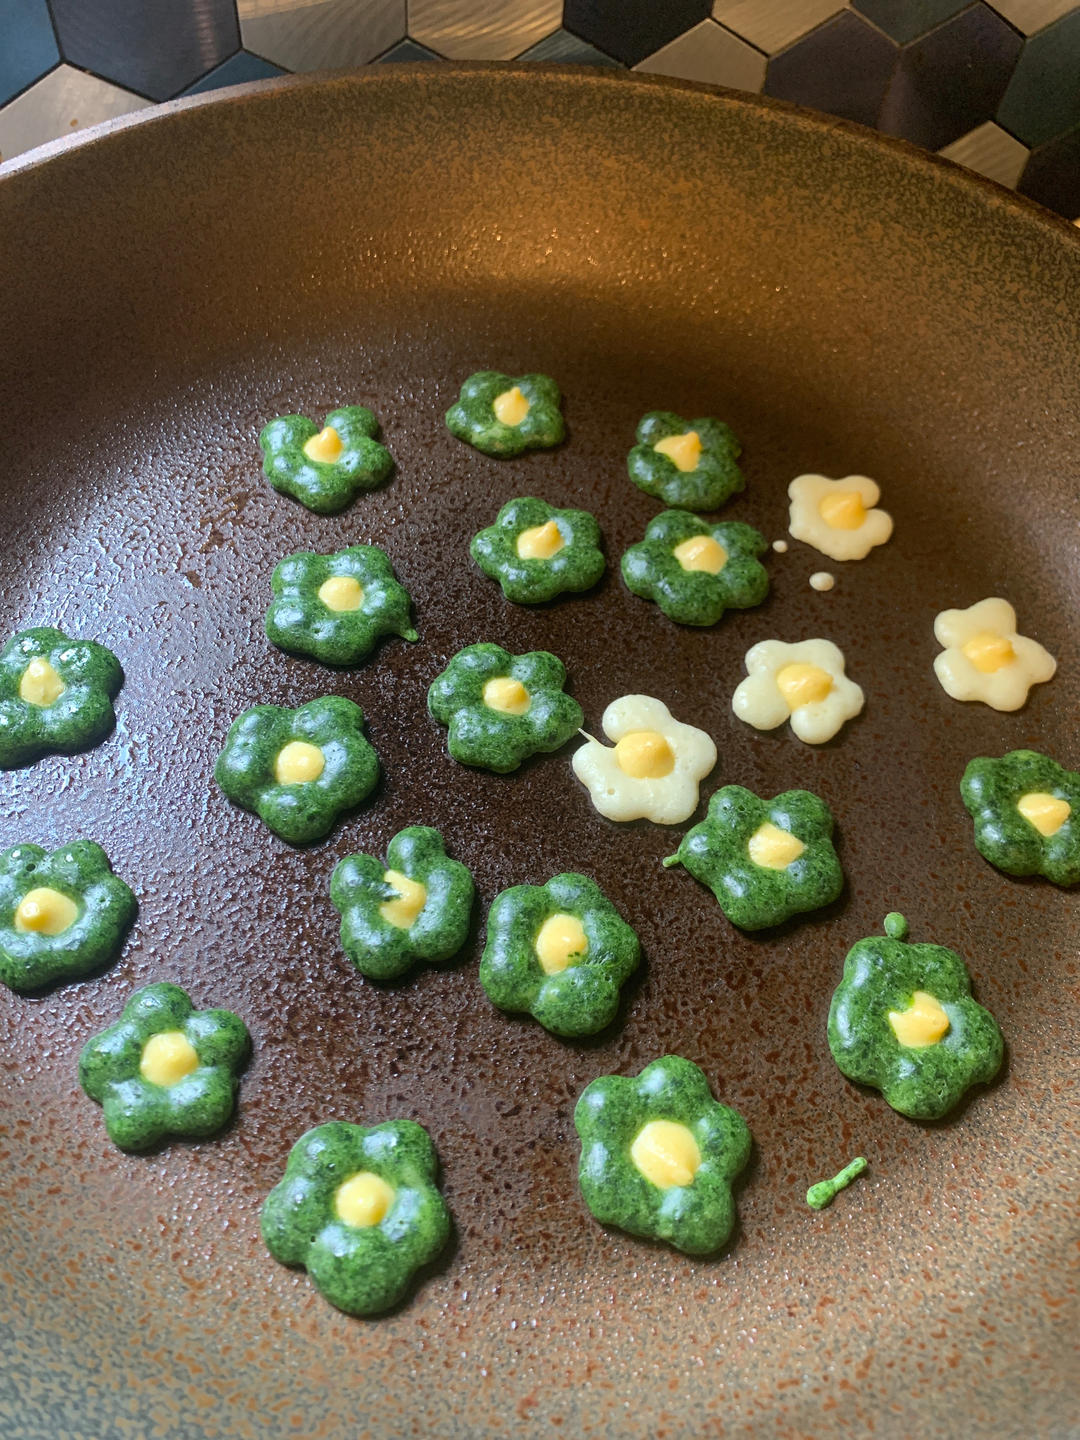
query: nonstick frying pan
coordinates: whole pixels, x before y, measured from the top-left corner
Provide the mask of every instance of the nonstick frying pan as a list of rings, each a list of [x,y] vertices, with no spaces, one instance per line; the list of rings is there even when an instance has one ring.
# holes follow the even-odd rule
[[[0,323],[6,444],[0,483],[0,629],[47,623],[111,646],[126,670],[115,733],[96,749],[0,774],[0,841],[97,839],[140,896],[140,916],[118,963],[102,975],[32,997],[2,995],[3,1430],[13,1440],[47,1436],[766,1435],[1065,1435],[1075,1415],[1077,897],[1041,881],[1012,881],[979,859],[957,784],[968,759],[1030,745],[1078,768],[1080,242],[1064,222],[909,147],[780,105],[671,83],[571,71],[393,67],[378,73],[277,83],[123,122],[16,166],[0,183]],[[682,831],[601,821],[570,772],[569,748],[504,777],[456,766],[425,706],[426,687],[458,647],[479,639],[559,654],[592,731],[609,699],[644,690],[716,737],[721,759],[706,787],[811,788],[833,807],[848,886],[835,905],[780,930],[742,935],[686,873],[660,868]],[[782,537],[788,480],[803,471],[879,480],[896,535],[864,562],[830,565],[800,543],[770,557],[771,599],[704,632],[681,629],[624,590],[616,562],[660,507],[628,483],[624,462],[639,416],[654,407],[725,418],[743,440],[748,487],[724,512]],[[422,1121],[440,1151],[455,1238],[408,1303],[378,1322],[343,1317],[263,1250],[257,1216],[295,1138],[323,1119]],[[672,1052],[689,1057],[749,1123],[755,1143],[732,1243],[716,1260],[696,1260],[597,1226],[577,1192],[573,1104],[586,1082]],[[915,1124],[840,1076],[825,1047],[825,1017],[847,950],[892,911],[963,956],[1009,1047],[1004,1074],[941,1124]],[[74,1076],[79,1047],[152,978],[243,1015],[255,1040],[235,1122],[222,1137],[130,1158],[112,1147]],[[485,907],[501,888],[571,870],[590,873],[639,931],[646,960],[613,1029],[570,1044],[490,1007],[475,978]],[[294,704],[330,692],[359,701],[384,768],[380,790],[323,843],[291,849],[219,793],[211,770],[231,719],[252,702]],[[385,987],[363,981],[340,953],[327,876],[343,853],[378,852],[408,823],[435,824],[474,873],[480,897],[473,937],[458,960]],[[288,551],[380,543],[415,598],[419,643],[388,640],[363,667],[338,672],[274,651],[261,630],[271,568]],[[467,558],[468,537],[522,493],[592,510],[603,527],[610,568],[595,592],[535,608],[512,607]],[[336,517],[318,517],[272,491],[260,473],[257,433],[278,413],[322,414],[343,402],[371,405],[398,466],[393,480]],[[744,727],[729,705],[751,643],[817,635],[837,641],[868,698],[864,714],[820,749]],[[950,701],[933,678],[934,614],[1000,593],[1061,664],[1014,715]],[[551,373],[565,390],[569,440],[558,450],[498,462],[451,439],[441,420],[463,377],[480,368]],[[805,1189],[861,1152],[871,1169],[820,1215],[805,1206]],[[826,595],[806,583],[822,567],[839,577]]]

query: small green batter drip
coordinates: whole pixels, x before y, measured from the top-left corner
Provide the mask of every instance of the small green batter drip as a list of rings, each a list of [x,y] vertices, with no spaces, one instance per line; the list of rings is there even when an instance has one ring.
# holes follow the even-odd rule
[[[867,1160],[861,1156],[856,1158],[840,1171],[834,1178],[816,1183],[809,1188],[806,1195],[807,1204],[812,1208],[820,1210],[828,1206],[838,1192],[847,1187],[855,1178],[867,1169]]]

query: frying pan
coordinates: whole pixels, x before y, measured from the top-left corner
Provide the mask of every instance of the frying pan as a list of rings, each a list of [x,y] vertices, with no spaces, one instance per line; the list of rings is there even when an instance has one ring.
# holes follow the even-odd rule
[[[140,915],[118,963],[100,977],[3,1003],[3,1384],[0,1426],[6,1436],[326,1436],[890,1434],[1064,1436],[1075,1419],[1077,897],[1040,881],[1014,882],[979,859],[956,786],[968,758],[1032,745],[1076,766],[1080,243],[1064,223],[941,162],[848,125],[756,100],[669,83],[579,72],[393,67],[377,74],[279,82],[120,123],[19,165],[0,182],[0,325],[5,423],[0,629],[48,623],[111,646],[127,671],[114,734],[97,748],[0,776],[2,844],[95,838],[139,894]],[[608,700],[632,690],[655,694],[718,741],[717,784],[813,789],[833,807],[848,884],[839,902],[780,930],[741,935],[688,875],[660,868],[680,832],[602,821],[572,776],[568,749],[502,777],[456,766],[424,705],[427,685],[460,646],[481,639],[559,654],[592,730]],[[818,595],[806,583],[822,559],[800,544],[770,558],[770,601],[705,632],[684,631],[623,589],[616,561],[659,508],[624,476],[636,420],[654,407],[724,417],[743,440],[748,488],[724,512],[782,536],[788,480],[800,472],[873,474],[895,519],[895,538]],[[263,1250],[257,1216],[294,1140],[313,1123],[401,1116],[425,1123],[439,1150],[455,1238],[408,1303],[377,1322],[345,1318]],[[573,1103],[586,1083],[671,1051],[696,1061],[755,1136],[735,1237],[718,1259],[692,1259],[595,1224],[577,1194]],[[958,949],[1008,1040],[1006,1071],[944,1122],[916,1125],[840,1076],[825,1047],[825,1018],[846,950],[894,909],[907,915],[913,935]],[[79,1047],[152,978],[243,1015],[255,1040],[235,1123],[219,1138],[128,1157],[112,1147],[74,1075]],[[639,931],[646,961],[609,1032],[574,1044],[491,1008],[475,978],[486,906],[500,889],[567,870],[590,873]],[[295,704],[328,692],[359,701],[384,768],[380,790],[321,844],[293,850],[223,798],[210,773],[231,719],[252,702]],[[384,987],[360,978],[340,953],[327,876],[343,853],[378,852],[409,823],[435,824],[474,873],[481,899],[471,940],[457,961]],[[378,542],[415,598],[419,644],[390,640],[362,667],[338,672],[275,652],[261,631],[271,567],[286,552]],[[512,607],[467,559],[467,539],[519,493],[591,509],[603,527],[610,569],[595,592],[536,608]],[[322,414],[343,402],[371,405],[398,466],[393,480],[336,517],[318,517],[272,491],[259,473],[258,430],[278,413]],[[729,709],[751,643],[821,635],[838,642],[867,697],[864,715],[819,749],[745,727]],[[932,675],[934,614],[1001,593],[1062,664],[1014,715],[950,701]],[[566,392],[567,443],[514,461],[490,460],[449,437],[441,418],[464,376],[480,368],[551,373]],[[870,1171],[819,1215],[803,1193],[858,1152]]]

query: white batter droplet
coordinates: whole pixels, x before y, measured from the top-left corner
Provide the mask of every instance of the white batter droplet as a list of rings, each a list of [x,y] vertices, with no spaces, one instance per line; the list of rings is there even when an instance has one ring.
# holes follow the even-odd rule
[[[835,578],[830,572],[815,572],[810,576],[809,583],[812,588],[819,592],[823,592],[830,591],[835,586]]]
[[[782,539],[778,539],[772,543],[772,549],[778,553],[786,553],[788,550],[788,542]]]

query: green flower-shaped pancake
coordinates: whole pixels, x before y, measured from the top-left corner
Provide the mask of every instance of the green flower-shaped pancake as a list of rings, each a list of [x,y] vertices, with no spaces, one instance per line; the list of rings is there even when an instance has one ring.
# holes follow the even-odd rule
[[[223,1128],[233,1112],[240,1071],[250,1051],[247,1027],[234,1013],[221,1009],[195,1011],[185,990],[170,983],[156,983],[134,992],[117,1022],[87,1042],[79,1059],[79,1081],[86,1094],[101,1105],[109,1138],[124,1150],[143,1151],[168,1136],[205,1137]]]
[[[270,581],[274,598],[266,615],[266,633],[271,642],[285,651],[310,655],[326,664],[355,665],[369,653],[382,635],[395,634],[411,642],[419,638],[410,620],[411,598],[396,578],[388,557],[382,549],[373,545],[355,545],[327,555],[303,551],[288,555],[277,564]]]
[[[826,803],[803,789],[785,792],[766,802],[741,786],[726,786],[712,796],[705,820],[685,834],[676,854],[665,859],[664,866],[680,864],[712,890],[729,921],[749,932],[781,923],[792,916],[823,907],[837,898],[843,886],[843,873],[831,839],[834,821]]]
[[[347,698],[327,695],[296,708],[257,705],[244,711],[233,723],[215,766],[215,777],[228,798],[245,809],[255,811],[271,830],[291,844],[302,844],[325,836],[341,813],[359,804],[372,790],[378,778],[378,757],[363,733],[364,717],[360,707]]]
[[[311,510],[326,515],[345,509],[358,492],[370,490],[388,478],[394,466],[389,451],[375,439],[380,430],[375,415],[364,406],[347,406],[328,413],[322,431],[304,415],[289,415],[272,420],[263,430],[258,440],[264,456],[264,472],[275,490],[295,498]]]
[[[693,511],[715,510],[745,487],[745,479],[737,463],[742,448],[729,426],[717,419],[705,418],[688,421],[671,412],[656,411],[643,416],[636,433],[637,443],[629,453],[627,463],[630,478],[640,489],[671,506]]]
[[[949,1111],[972,1085],[989,1082],[1001,1066],[1004,1042],[994,1017],[971,998],[970,978],[963,961],[954,951],[935,944],[907,944],[908,924],[901,915],[891,914],[885,918],[886,936],[862,939],[846,957],[843,978],[832,999],[828,1022],[828,1043],[835,1062],[848,1079],[880,1089],[889,1105],[900,1113],[921,1120],[938,1119]]]
[[[449,727],[448,751],[457,762],[503,773],[512,772],[532,753],[557,751],[581,726],[584,716],[578,703],[562,691],[567,672],[559,658],[543,650],[514,656],[493,643],[482,642],[461,649],[429,687],[428,710],[438,722]]]
[[[597,584],[606,566],[600,547],[600,528],[591,513],[573,509],[558,509],[537,498],[525,497],[509,501],[499,512],[494,525],[478,532],[471,541],[470,554],[485,574],[499,582],[507,599],[520,604],[533,604],[550,600],[564,592],[582,592]]]
[[[268,1194],[261,1215],[262,1236],[271,1254],[284,1265],[303,1266],[318,1290],[336,1308],[353,1315],[377,1314],[402,1299],[416,1270],[433,1260],[446,1245],[450,1231],[449,1213],[436,1185],[437,1157],[427,1132],[412,1120],[397,1120],[367,1127],[334,1120],[311,1129],[291,1148],[283,1180]]]
[[[459,951],[467,936],[474,891],[471,874],[463,864],[447,857],[440,832],[429,827],[415,826],[402,829],[389,843],[386,862],[367,854],[346,855],[336,866],[331,877],[330,898],[342,917],[341,942],[347,956],[362,974],[379,980],[396,978],[420,960],[430,963],[445,962]]]
[[[1080,772],[1069,771],[1042,753],[1018,749],[998,759],[980,757],[972,760],[966,768],[960,785],[963,800],[974,821],[975,843],[980,855],[1005,873],[1016,876],[1038,874],[1062,887],[1080,884]]]
[[[552,447],[561,442],[565,433],[559,388],[553,380],[538,373],[514,378],[499,372],[481,371],[470,376],[462,385],[459,400],[446,412],[446,424],[451,433],[486,454],[497,457],[517,456],[527,450]]]
[[[0,768],[11,768],[50,752],[68,753],[100,743],[116,723],[112,701],[123,682],[123,672],[115,654],[94,641],[76,641],[52,627],[35,627],[16,633],[0,651]]]
[[[691,1255],[715,1254],[728,1239],[737,1216],[731,1184],[749,1160],[752,1139],[746,1123],[736,1111],[714,1100],[702,1070],[684,1058],[669,1054],[648,1064],[637,1077],[603,1076],[593,1081],[578,1099],[574,1119],[582,1145],[578,1176],[586,1204],[596,1219],[642,1237],[660,1239]]]
[[[31,990],[58,980],[71,981],[97,970],[115,957],[137,910],[136,898],[125,882],[113,874],[106,853],[92,841],[79,840],[48,854],[39,845],[21,844],[0,854],[0,981],[17,991]]]
[[[487,943],[480,963],[480,981],[491,1002],[505,1011],[529,1013],[553,1034],[570,1037],[594,1034],[615,1019],[621,986],[637,967],[641,953],[638,938],[594,881],[578,873],[557,875],[543,886],[519,885],[498,894],[488,915]]]
[[[624,552],[620,566],[626,584],[633,594],[656,603],[664,614],[681,625],[714,626],[728,608],[745,609],[763,603],[769,588],[768,574],[756,557],[768,550],[768,543],[754,527],[738,522],[709,524],[684,511],[668,510],[656,517],[647,528],[644,539]]]

